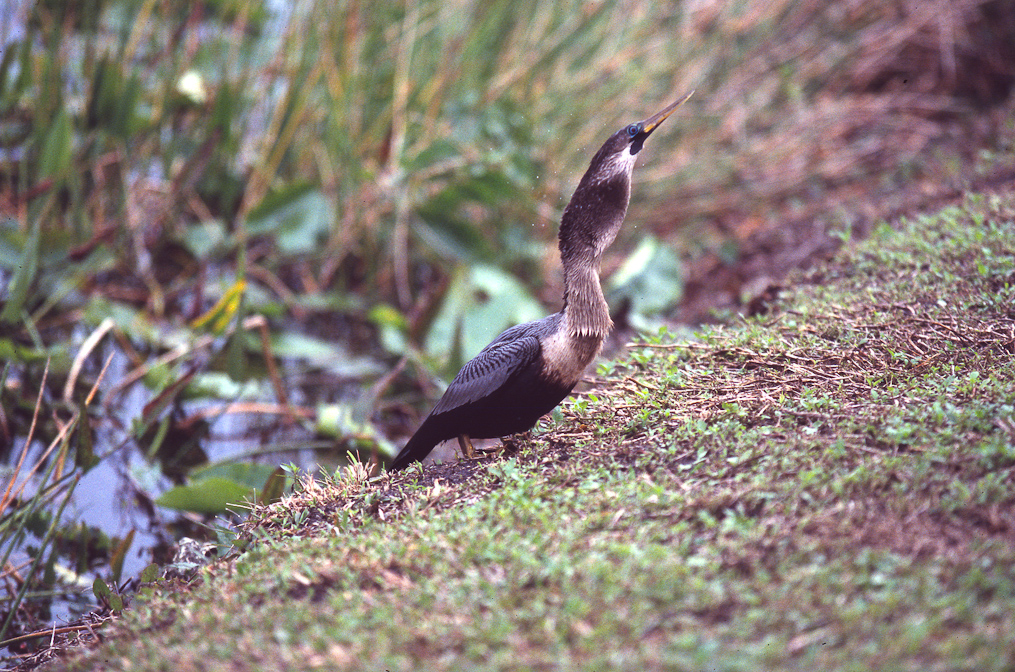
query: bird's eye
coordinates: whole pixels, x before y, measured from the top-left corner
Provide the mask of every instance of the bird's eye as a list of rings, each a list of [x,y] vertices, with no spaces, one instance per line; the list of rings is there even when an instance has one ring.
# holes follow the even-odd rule
[[[630,124],[626,130],[628,135],[632,138],[636,136],[640,131],[640,124]]]

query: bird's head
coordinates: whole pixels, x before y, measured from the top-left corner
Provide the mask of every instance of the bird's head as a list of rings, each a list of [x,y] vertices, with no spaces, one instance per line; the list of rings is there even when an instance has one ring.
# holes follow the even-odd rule
[[[630,180],[637,154],[641,151],[645,141],[659,126],[668,117],[693,94],[693,90],[664,109],[643,121],[630,124],[611,135],[593,157],[563,215],[559,235],[560,251],[565,264],[573,258],[591,253],[593,259],[597,260],[607,246],[613,242],[625,217],[630,198]]]

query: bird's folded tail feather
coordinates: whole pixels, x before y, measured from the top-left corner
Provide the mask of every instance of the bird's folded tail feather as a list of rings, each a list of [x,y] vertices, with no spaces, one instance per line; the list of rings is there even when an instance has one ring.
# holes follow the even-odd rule
[[[421,461],[431,452],[436,445],[449,437],[439,437],[425,422],[403,447],[389,467],[389,470],[400,470],[405,468],[415,461]]]

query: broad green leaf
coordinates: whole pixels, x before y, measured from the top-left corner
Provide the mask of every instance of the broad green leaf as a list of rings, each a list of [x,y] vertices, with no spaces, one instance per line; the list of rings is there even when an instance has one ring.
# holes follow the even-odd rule
[[[608,281],[607,299],[612,307],[626,300],[630,302],[632,314],[636,316],[650,316],[659,314],[676,304],[683,294],[683,275],[681,262],[672,249],[653,236],[649,236],[642,239],[634,251]]]
[[[123,609],[123,598],[112,590],[101,577],[96,577],[92,585],[92,591],[98,601],[106,604],[114,611],[119,611]]]
[[[212,477],[191,484],[173,487],[155,500],[157,505],[167,508],[197,513],[214,514],[227,512],[229,506],[239,505],[256,496],[251,488],[224,477]]]
[[[288,482],[288,478],[285,472],[281,467],[277,467],[268,478],[265,482],[258,499],[258,503],[262,505],[270,504],[279,501],[283,495]]]
[[[402,313],[392,306],[385,304],[379,304],[370,309],[367,316],[369,320],[375,324],[378,329],[380,343],[388,352],[401,355],[408,351],[409,347],[407,336],[408,326],[408,321]]]
[[[197,374],[184,391],[183,397],[187,399],[198,399],[209,398],[225,400],[251,400],[262,399],[271,394],[270,382],[266,381],[251,380],[243,381],[236,381],[226,373],[215,371],[205,371]]]
[[[93,296],[87,303],[84,310],[83,318],[86,323],[97,326],[107,317],[112,318],[118,329],[129,337],[154,345],[170,348],[188,341],[189,331],[173,329],[166,325],[156,326],[145,313],[131,306],[110,300],[102,296]]]
[[[272,350],[276,357],[304,360],[317,367],[348,378],[360,378],[375,374],[382,370],[381,364],[374,359],[354,355],[339,344],[291,331],[272,335],[271,342]]]
[[[310,189],[307,184],[297,184],[268,196],[248,216],[247,227],[250,235],[270,234],[284,254],[305,254],[318,250],[322,241],[330,234],[336,222],[335,206],[318,189]]]
[[[545,314],[545,310],[517,279],[494,266],[480,264],[461,268],[454,277],[438,314],[426,338],[426,352],[436,360],[447,362],[460,333],[462,358],[467,360],[475,355],[505,329],[516,324],[538,319]]]
[[[97,576],[93,582],[92,589],[94,595],[99,602],[107,601],[111,595],[111,591],[106,583],[102,578]]]
[[[224,478],[253,490],[260,490],[268,479],[275,471],[276,466],[267,464],[248,462],[219,462],[197,468],[190,473],[192,482],[207,480],[211,478]]]
[[[159,566],[155,563],[151,563],[142,570],[139,579],[139,583],[151,583],[156,581],[159,577]]]
[[[361,446],[367,449],[377,449],[384,455],[393,456],[396,452],[393,444],[384,437],[370,421],[364,417],[365,413],[359,411],[350,404],[326,404],[318,407],[316,416],[317,420],[315,430],[320,434],[333,437],[349,442],[355,447]]]
[[[192,224],[186,227],[183,233],[181,242],[197,259],[208,259],[214,251],[227,249],[233,244],[229,236],[223,221],[217,219],[213,219]]]

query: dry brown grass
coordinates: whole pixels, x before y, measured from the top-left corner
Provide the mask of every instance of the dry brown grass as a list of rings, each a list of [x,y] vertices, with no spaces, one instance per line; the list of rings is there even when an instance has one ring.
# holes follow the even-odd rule
[[[738,307],[792,269],[833,252],[842,242],[834,233],[864,237],[878,220],[957,199],[963,188],[990,189],[1015,179],[1010,159],[978,164],[980,149],[1011,146],[1015,77],[1015,12],[1009,3],[996,0],[878,2],[807,0],[796,2],[750,4],[740,17],[725,3],[701,3],[686,36],[690,41],[701,31],[723,28],[733,38],[739,21],[754,26],[756,38],[741,56],[730,50],[725,71],[712,53],[702,119],[697,122],[709,131],[687,133],[681,140],[677,159],[664,170],[683,170],[684,178],[649,216],[654,229],[687,250],[691,259],[686,296],[677,317],[682,322],[700,321],[714,307]]]

